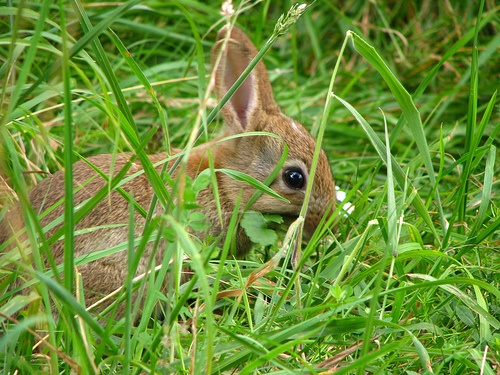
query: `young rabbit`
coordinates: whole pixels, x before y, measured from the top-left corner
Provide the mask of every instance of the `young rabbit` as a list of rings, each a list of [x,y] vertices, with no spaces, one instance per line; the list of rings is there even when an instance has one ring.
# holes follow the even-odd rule
[[[289,148],[287,159],[276,178],[269,187],[290,202],[284,202],[263,193],[252,206],[251,210],[282,215],[289,218],[297,218],[302,206],[315,146],[315,142],[303,126],[282,113],[275,101],[264,63],[260,62],[222,110],[226,125],[226,136],[258,131],[275,133],[279,138],[262,135],[239,137],[219,142],[215,140],[192,150],[188,157],[186,173],[193,178],[209,166],[209,157],[213,158],[215,169],[222,168],[241,171],[263,182],[277,165],[283,152],[285,141]],[[129,202],[114,189],[90,212],[77,223],[74,248],[74,255],[78,257],[125,243],[129,237]],[[215,67],[215,87],[218,98],[222,98],[256,54],[257,50],[246,35],[237,28],[223,27],[218,34],[218,40],[212,51],[212,61],[221,53],[220,64]],[[213,238],[224,234],[241,191],[240,207],[244,207],[255,192],[254,188],[218,172],[216,178],[223,215],[219,218],[211,187],[201,191],[197,202],[211,224],[208,232]],[[76,267],[82,275],[86,301],[89,306],[123,285],[127,272],[127,256],[125,250]],[[335,203],[334,181],[325,154],[321,152],[305,222],[305,233],[311,235],[328,209],[333,211]],[[40,220],[43,227],[63,215],[64,183],[64,173],[60,171],[40,182],[30,193],[30,200],[35,212],[41,213],[56,207]],[[106,183],[105,179],[85,162],[80,161],[74,164],[74,196],[75,206],[94,196]],[[135,176],[121,186],[144,210],[148,211],[155,193],[143,172]],[[112,164],[115,175],[133,155],[124,153],[116,155],[100,155],[91,157],[87,160],[107,176]],[[0,225],[0,245],[23,228],[19,206],[14,206]],[[241,229],[237,233],[236,243],[238,254],[244,254],[249,250],[250,241]],[[56,264],[63,263],[64,242],[60,239],[50,247]],[[135,237],[142,237],[145,218],[135,210]],[[143,255],[137,270],[138,275],[148,271],[148,259],[151,255],[151,245]],[[169,157],[164,153],[149,156],[153,165]],[[131,176],[143,170],[142,166],[136,161],[126,175]],[[160,245],[155,254],[156,264],[162,261],[164,246]],[[60,226],[47,231],[46,238],[50,237]],[[159,205],[155,212],[161,213]]]

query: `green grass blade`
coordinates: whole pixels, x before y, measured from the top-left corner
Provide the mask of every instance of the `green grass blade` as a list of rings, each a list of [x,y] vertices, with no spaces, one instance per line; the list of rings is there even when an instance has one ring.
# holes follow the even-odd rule
[[[481,228],[487,220],[487,212],[490,205],[490,199],[492,195],[492,192],[494,180],[494,173],[497,151],[496,147],[492,145],[490,148],[485,167],[485,172],[482,190],[481,202],[479,208],[476,220],[474,226],[471,231],[469,235],[470,239],[476,237]]]
[[[82,50],[86,45],[94,40],[120,17],[132,7],[141,2],[138,0],[130,0],[114,10],[111,14],[90,30],[84,34],[82,38],[73,46],[69,55],[72,57]],[[24,102],[40,84],[47,81],[47,79],[59,69],[62,63],[62,59],[59,59],[50,67],[42,73],[39,79],[26,90],[19,99],[19,102]],[[75,1],[73,4],[77,4]],[[79,10],[83,12],[83,9]]]
[[[468,155],[461,178],[461,182],[458,188],[457,194],[458,204],[455,205],[453,212],[449,221],[450,225],[447,229],[443,238],[443,245],[446,249],[452,233],[455,220],[459,222],[464,222],[466,214],[468,198],[470,193],[469,190],[469,181],[471,177],[472,169],[473,152],[476,150],[471,148],[473,140],[477,138],[476,130],[478,99],[478,79],[479,75],[478,58],[478,40],[479,24],[476,24],[474,36],[474,40],[472,53],[471,74],[469,88],[468,106],[466,127],[464,149],[464,153]],[[484,5],[484,0],[479,5],[478,19],[481,18]]]
[[[372,64],[377,71],[383,78],[397,100],[419,150],[422,159],[428,174],[431,184],[434,188],[435,194],[436,204],[440,214],[441,224],[443,229],[447,228],[438,188],[436,181],[430,150],[426,138],[420,115],[413,101],[411,96],[399,81],[373,47],[366,42],[359,36],[352,32],[347,33],[352,38],[354,46],[359,53],[368,61]]]
[[[74,210],[73,187],[73,132],[72,109],[72,94],[71,81],[70,60],[68,46],[68,36],[66,32],[66,23],[65,10],[60,0],[59,5],[61,17],[62,41],[62,46],[63,56],[62,67],[64,90],[63,96],[64,102],[64,140],[65,144],[64,153],[65,170],[64,183],[65,196],[64,205],[64,226],[65,230],[64,235],[64,284],[67,290],[71,292],[74,290],[74,280],[73,276],[74,270]]]
[[[52,2],[45,0],[42,5],[31,41],[29,48],[23,60],[23,64],[11,97],[10,104],[6,112],[0,120],[0,127],[5,125],[10,119],[10,112],[14,110],[18,103],[23,101],[21,96],[21,92],[28,79],[29,73],[31,72],[32,66],[36,58],[37,49],[42,38],[42,34],[45,26],[45,22],[47,18]],[[20,27],[19,22],[23,19],[22,14],[24,6],[19,6],[14,29],[15,30]],[[16,44],[17,33],[13,31],[9,56],[12,56],[13,49]],[[9,66],[15,62],[8,60],[7,66]]]
[[[149,81],[125,46],[122,42],[117,36],[114,31],[110,29],[109,34],[112,40],[125,60],[132,70],[134,74],[139,80],[146,90],[148,94],[153,102],[158,112],[163,129],[167,129],[167,125],[168,119],[167,113],[160,104],[156,95],[154,89]],[[168,137],[167,142],[168,144]]]
[[[419,214],[427,225],[438,242],[440,237],[429,214],[428,210],[425,206],[417,191],[409,181],[407,181],[405,174],[397,162],[392,156],[390,160],[387,160],[387,151],[385,146],[372,128],[360,114],[349,103],[336,96],[334,97],[338,100],[350,111],[366,133],[370,141],[375,148],[380,157],[386,165],[390,162],[392,163],[394,177],[401,189],[404,189],[407,184],[408,186],[407,190],[407,195],[412,198],[412,203]]]

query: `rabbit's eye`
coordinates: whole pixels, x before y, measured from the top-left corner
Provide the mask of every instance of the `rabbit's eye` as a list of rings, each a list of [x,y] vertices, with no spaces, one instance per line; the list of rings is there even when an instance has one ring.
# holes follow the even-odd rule
[[[300,189],[304,186],[305,180],[304,176],[301,169],[297,168],[290,168],[292,169],[287,169],[284,173],[284,180],[287,185],[291,188],[296,189]]]

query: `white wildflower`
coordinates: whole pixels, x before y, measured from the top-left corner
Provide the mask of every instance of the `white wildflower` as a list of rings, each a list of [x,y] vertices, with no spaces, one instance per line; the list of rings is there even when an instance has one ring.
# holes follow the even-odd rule
[[[342,207],[343,211],[347,213],[347,214],[351,214],[354,211],[355,207],[351,202],[344,202],[345,199],[347,195],[347,193],[343,191],[337,186],[336,187],[336,196],[337,200]],[[348,215],[343,215],[346,216]]]
[[[235,10],[232,3],[232,0],[226,0],[222,5],[222,9],[221,14],[224,16],[230,16],[234,14],[235,12]]]

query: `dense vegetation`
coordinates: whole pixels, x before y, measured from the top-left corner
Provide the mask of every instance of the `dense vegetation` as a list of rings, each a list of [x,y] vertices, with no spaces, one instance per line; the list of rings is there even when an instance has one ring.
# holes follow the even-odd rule
[[[83,310],[50,268],[41,263],[45,246],[32,253],[36,270],[0,244],[0,367],[2,373],[222,373],[253,373],[494,374],[500,372],[500,164],[498,146],[500,123],[497,94],[500,78],[500,6],[494,1],[324,1],[314,2],[271,47],[264,58],[277,100],[285,113],[300,120],[315,135],[320,134],[337,183],[355,210],[339,213],[336,231],[303,243],[298,260],[291,259],[296,246],[282,232],[271,246],[258,245],[246,259],[219,261],[215,247],[180,235],[168,245],[181,257],[187,240],[201,256],[184,262],[202,273],[188,283],[172,285],[166,296],[149,287],[146,301],[163,301],[165,320],[153,319],[151,302],[143,313],[127,300],[132,316],[115,322],[111,311],[107,321]],[[198,127],[203,141],[217,133],[222,120],[206,123],[215,101],[208,98],[210,53],[217,30],[231,19],[261,48],[272,34],[279,17],[292,7],[292,2],[271,1],[235,3],[235,14],[221,14],[221,3],[183,0],[172,2],[133,0],[117,3],[42,0],[4,3],[0,8],[0,216],[48,173],[68,168],[69,161],[96,154],[126,151],[138,152],[146,139],[149,152],[185,146]],[[187,206],[175,215],[180,225],[190,225]],[[165,267],[172,280],[180,280],[178,267]],[[327,94],[334,70],[333,96]],[[195,195],[196,188],[188,184],[185,189]]]

